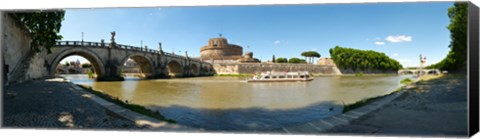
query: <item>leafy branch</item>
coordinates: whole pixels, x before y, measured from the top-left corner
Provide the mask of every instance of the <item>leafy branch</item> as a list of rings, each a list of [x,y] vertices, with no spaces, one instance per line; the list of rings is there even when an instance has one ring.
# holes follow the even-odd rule
[[[64,38],[59,34],[61,26],[61,23],[64,19],[65,11],[61,10],[50,10],[46,11],[22,12],[14,12],[10,14],[22,24],[26,27],[26,28],[32,35],[31,48],[37,52],[41,51],[41,47],[45,47],[48,53],[52,53],[51,52],[50,48],[56,44],[56,41]]]

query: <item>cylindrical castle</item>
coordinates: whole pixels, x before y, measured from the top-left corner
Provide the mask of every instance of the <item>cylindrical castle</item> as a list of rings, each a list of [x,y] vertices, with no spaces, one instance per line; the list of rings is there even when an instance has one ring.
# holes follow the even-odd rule
[[[210,39],[209,38],[208,45],[204,46],[200,49],[201,59],[204,60],[236,60],[242,58],[243,53],[243,49],[241,46],[232,44],[228,44],[228,43],[227,39],[226,39],[222,37],[218,38],[214,38]]]

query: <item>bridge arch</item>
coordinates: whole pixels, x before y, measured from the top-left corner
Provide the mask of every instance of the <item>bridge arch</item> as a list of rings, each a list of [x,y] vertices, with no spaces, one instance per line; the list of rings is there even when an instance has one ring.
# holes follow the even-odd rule
[[[56,68],[60,62],[60,61],[69,56],[76,55],[82,56],[83,57],[89,61],[92,65],[94,69],[95,74],[97,74],[97,77],[100,77],[104,75],[105,73],[104,64],[100,57],[95,53],[90,50],[83,48],[78,47],[76,48],[72,48],[66,49],[58,53],[58,55],[56,55],[50,63],[50,71],[49,69],[50,75],[54,75],[56,70]]]
[[[183,69],[184,69],[182,65],[180,64],[181,63],[175,60],[170,60],[172,61],[169,61],[167,65],[168,75],[171,77],[182,77],[183,75],[183,71],[184,73]]]
[[[208,71],[208,67],[206,66],[202,66],[201,69],[202,72],[207,73]]]
[[[197,64],[192,63],[190,66],[190,70],[192,75],[194,76],[198,76],[199,74],[199,66],[197,66]]]
[[[127,55],[121,62],[123,67],[124,65],[129,58],[136,62],[140,67],[141,74],[143,74],[142,76],[146,78],[150,77],[150,76],[154,75],[154,66],[153,62],[150,57],[145,56],[142,54],[135,53],[133,54]]]

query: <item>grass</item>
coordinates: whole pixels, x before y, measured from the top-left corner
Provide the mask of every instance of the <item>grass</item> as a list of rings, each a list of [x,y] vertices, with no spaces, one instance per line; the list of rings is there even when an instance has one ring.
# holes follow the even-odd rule
[[[361,72],[357,73],[355,73],[355,76],[360,77],[365,75]]]
[[[118,98],[115,98],[109,95],[99,91],[94,90],[90,87],[89,86],[77,85],[80,87],[84,89],[101,98],[113,103],[122,107],[136,112],[159,120],[165,121],[169,123],[177,123],[173,120],[169,119],[166,118],[157,111],[153,111],[144,107],[144,106],[134,104],[130,104],[126,103]]]
[[[356,74],[350,73],[346,73],[348,74],[342,74],[339,76],[357,76],[357,74],[360,76],[395,76],[398,74],[394,73],[396,74],[392,73],[354,73]]]
[[[221,76],[236,77],[251,77],[254,75],[252,74],[215,74],[215,76]]]
[[[388,94],[367,99],[362,100],[352,104],[345,105],[343,111],[343,113],[347,112],[354,109],[364,106],[374,101],[378,100],[395,93],[401,90],[403,88],[399,87],[401,88],[398,88],[394,91]],[[446,76],[439,74],[441,75],[429,75],[421,76],[419,80],[415,81],[411,80],[410,78],[406,78],[399,82],[406,85],[407,84],[414,83],[420,81],[425,81],[432,80],[444,77]]]
[[[440,75],[425,75],[420,77],[419,80],[420,81],[426,81],[440,78],[444,76],[443,74],[438,74]]]
[[[343,113],[347,112],[354,109],[364,106],[374,101],[376,101],[383,98],[395,93],[399,92],[401,89],[402,88],[397,88],[396,90],[388,94],[381,96],[379,96],[371,98],[366,99],[356,102],[352,104],[345,105],[343,111]]]
[[[413,82],[414,81],[409,78],[406,78],[400,81],[401,84],[409,84]]]

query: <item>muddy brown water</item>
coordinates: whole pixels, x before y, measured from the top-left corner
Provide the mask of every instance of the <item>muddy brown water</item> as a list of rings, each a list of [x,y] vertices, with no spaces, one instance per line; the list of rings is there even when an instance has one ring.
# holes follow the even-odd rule
[[[180,124],[211,130],[238,131],[265,130],[305,123],[341,113],[344,104],[350,104],[365,99],[390,93],[402,85],[399,81],[410,76],[395,76],[391,75],[379,76],[364,76],[360,77],[350,76],[339,76],[317,77],[311,82],[282,82],[260,83],[247,83],[245,77],[205,77],[170,79],[142,80],[132,77],[127,77],[125,81],[111,82],[96,82],[84,75],[62,75],[73,83],[91,86],[97,90],[101,90],[111,95],[135,104],[139,104],[158,111],[168,118],[175,120]]]

